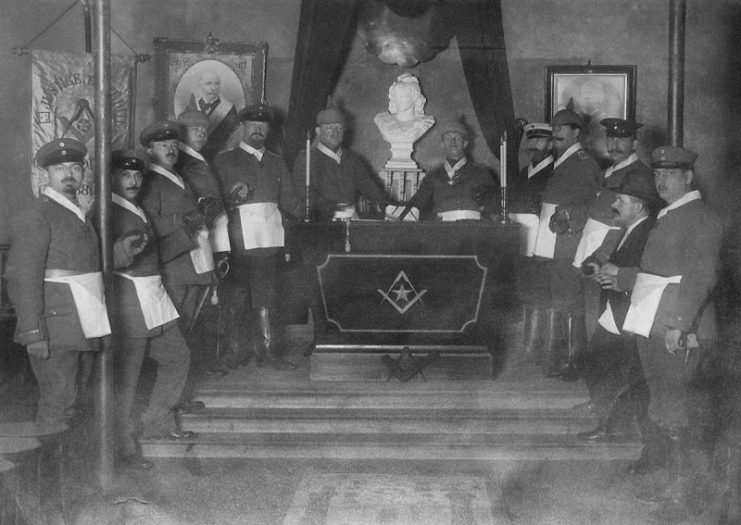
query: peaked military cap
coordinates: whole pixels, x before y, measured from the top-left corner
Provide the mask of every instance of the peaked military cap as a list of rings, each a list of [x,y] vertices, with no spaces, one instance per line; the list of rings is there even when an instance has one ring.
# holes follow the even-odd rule
[[[635,137],[637,131],[642,125],[642,124],[629,120],[614,118],[608,118],[600,121],[600,124],[606,128],[606,137],[624,138]]]
[[[527,139],[534,138],[552,138],[552,128],[550,124],[544,123],[528,123],[523,127]]]
[[[148,159],[145,153],[136,149],[130,148],[128,149],[120,149],[112,152],[112,167],[117,169],[126,170],[145,171],[148,165]]]
[[[56,139],[42,146],[36,153],[35,160],[40,167],[45,168],[50,165],[58,164],[68,162],[83,162],[87,152],[86,146],[82,143],[73,139],[63,138],[61,139]]]
[[[564,109],[557,112],[552,118],[550,123],[552,127],[564,125],[573,125],[581,129],[585,128],[585,124],[581,116],[574,111],[569,109]]]
[[[151,142],[168,140],[180,138],[180,128],[178,123],[168,120],[162,120],[154,123],[142,131],[140,135],[140,141],[143,146],[148,147]]]
[[[200,111],[192,109],[188,109],[181,113],[177,118],[177,122],[180,126],[187,127],[196,127],[200,126],[207,127],[208,125],[208,119],[204,113]]]
[[[248,106],[242,109],[239,113],[239,120],[243,122],[247,121],[272,123],[272,112],[269,106],[266,104],[261,103]]]
[[[647,170],[643,169],[628,172],[619,186],[615,191],[615,193],[629,195],[641,199],[652,206],[658,205],[662,202],[660,197],[657,192],[653,175]]]
[[[652,161],[651,168],[672,168],[691,169],[698,155],[693,152],[680,147],[668,146],[661,146],[653,150],[651,156]]]

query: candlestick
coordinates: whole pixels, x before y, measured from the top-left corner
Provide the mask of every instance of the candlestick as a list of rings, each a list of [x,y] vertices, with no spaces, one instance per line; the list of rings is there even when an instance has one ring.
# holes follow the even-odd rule
[[[500,224],[509,224],[510,220],[508,216],[507,207],[507,190],[506,186],[500,187],[500,196],[501,198],[500,203],[501,213],[500,220]]]
[[[306,178],[305,182],[306,188],[306,200],[305,204],[306,208],[305,217],[304,219],[306,223],[310,221],[310,158],[311,138],[311,134],[310,130],[307,130],[306,139],[306,172],[305,174]]]
[[[499,174],[500,178],[500,188],[502,185],[502,175],[504,172],[504,164],[505,158],[504,160],[503,143],[503,136],[500,136],[499,156],[500,166],[500,170]]]

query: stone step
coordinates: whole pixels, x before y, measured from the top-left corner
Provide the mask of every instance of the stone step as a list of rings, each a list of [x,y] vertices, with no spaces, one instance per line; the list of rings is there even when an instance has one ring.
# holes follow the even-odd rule
[[[570,460],[629,460],[637,458],[640,452],[640,443],[631,441],[596,444],[581,442],[572,435],[495,435],[397,434],[310,434],[296,432],[288,434],[278,433],[260,433],[250,434],[216,433],[200,434],[195,439],[183,442],[142,440],[142,452],[147,457],[305,459],[388,460],[492,461],[517,461],[528,460],[547,461]]]
[[[376,409],[361,408],[357,409],[340,408],[320,409],[294,408],[282,409],[210,409],[200,413],[182,415],[181,421],[184,428],[200,433],[293,433],[355,433],[422,434],[426,433],[451,434],[459,433],[510,434],[571,434],[594,427],[594,418],[574,414],[565,410],[506,410],[380,408]]]
[[[530,410],[561,410],[568,409],[587,400],[585,390],[546,392],[521,392],[482,388],[478,389],[440,391],[356,390],[335,391],[305,390],[268,390],[260,392],[231,391],[198,391],[196,398],[201,401],[209,408],[254,408],[278,408],[282,409],[295,408],[342,408],[439,409],[477,409],[482,410],[505,409]]]

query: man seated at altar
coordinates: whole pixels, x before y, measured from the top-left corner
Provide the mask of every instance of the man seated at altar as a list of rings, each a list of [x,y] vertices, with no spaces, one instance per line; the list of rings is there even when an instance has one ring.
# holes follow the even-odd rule
[[[316,143],[308,152],[309,162],[309,176],[307,177],[307,151],[303,150],[296,156],[292,178],[305,212],[306,206],[307,178],[311,189],[309,196],[310,217],[315,220],[349,219],[370,215],[383,216],[383,211],[390,200],[381,187],[371,174],[366,164],[360,156],[342,146],[345,135],[346,120],[342,112],[334,107],[328,107],[318,113],[316,121]]]
[[[418,190],[408,204],[408,208],[415,207],[420,210],[420,218],[448,221],[465,220],[479,220],[489,218],[498,212],[497,202],[498,186],[489,169],[468,160],[465,151],[469,143],[469,132],[462,122],[454,119],[441,126],[441,144],[445,158],[444,164],[434,168],[425,176]]]

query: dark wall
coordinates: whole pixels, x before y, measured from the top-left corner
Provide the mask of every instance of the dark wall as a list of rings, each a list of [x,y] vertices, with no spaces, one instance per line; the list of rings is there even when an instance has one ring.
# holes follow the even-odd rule
[[[516,116],[533,121],[543,120],[545,64],[636,64],[638,69],[636,118],[645,124],[642,137],[646,151],[665,140],[666,118],[669,0],[502,0],[505,34]],[[699,153],[698,176],[711,201],[730,217],[735,206],[740,147],[738,125],[741,109],[741,84],[738,72],[741,58],[741,0],[688,1],[687,30],[685,145]],[[152,39],[157,36],[187,40],[203,40],[210,31],[225,42],[268,42],[267,90],[269,102],[285,113],[287,109],[300,0],[124,0],[112,2],[112,27],[139,53],[152,53]],[[31,198],[28,171],[30,57],[12,55],[10,47],[26,44],[69,5],[73,0],[3,0],[0,21],[0,96],[3,124],[0,130],[0,206],[13,210]],[[405,70],[382,63],[366,53],[357,37],[335,95],[354,121],[353,148],[363,154],[375,171],[380,169],[388,157],[388,149],[371,120],[375,114],[386,109],[388,85]],[[439,119],[462,114],[475,133],[481,137],[465,84],[455,39],[449,48],[432,61],[410,69],[419,78],[428,101],[426,111]],[[77,5],[32,46],[82,53],[82,8]],[[153,119],[154,62],[140,63],[136,117],[137,132]],[[438,135],[434,129],[417,144],[416,158],[424,168],[439,161]],[[475,159],[496,168],[497,162],[481,138],[474,138],[472,152]],[[131,53],[114,33],[111,40],[114,53]],[[7,219],[0,222],[0,242],[7,236]]]

